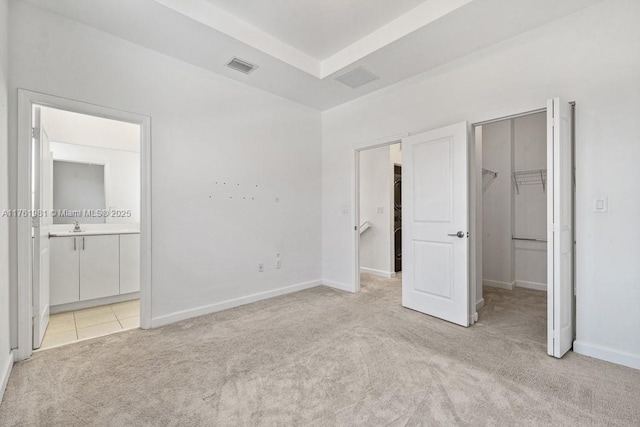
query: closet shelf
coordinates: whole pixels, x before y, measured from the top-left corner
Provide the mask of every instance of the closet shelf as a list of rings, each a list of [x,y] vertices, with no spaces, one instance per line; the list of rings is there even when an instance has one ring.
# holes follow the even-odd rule
[[[485,192],[492,183],[498,176],[498,173],[484,168],[482,170],[483,189],[483,193]]]
[[[514,184],[517,194],[520,194],[520,186],[527,185],[541,185],[543,192],[546,192],[547,170],[545,169],[537,169],[539,170],[517,171],[513,172],[512,176]]]

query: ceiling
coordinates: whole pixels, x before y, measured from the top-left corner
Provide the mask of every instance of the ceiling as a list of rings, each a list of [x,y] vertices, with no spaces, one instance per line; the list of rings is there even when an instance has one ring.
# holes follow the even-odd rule
[[[29,3],[218,74],[322,111],[391,85],[585,8],[602,0],[292,0],[55,0],[22,0]],[[359,67],[363,67],[380,78],[354,89],[341,83],[335,78]],[[226,67],[226,63],[235,56],[260,66],[253,73],[246,75]]]
[[[273,36],[317,60],[324,60],[399,17],[424,2],[425,0],[292,0],[206,0],[215,6],[245,22]]]

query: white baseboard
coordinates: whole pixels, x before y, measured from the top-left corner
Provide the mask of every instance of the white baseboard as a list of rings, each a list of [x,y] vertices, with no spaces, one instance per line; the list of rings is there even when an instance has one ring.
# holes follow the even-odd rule
[[[476,302],[476,311],[483,307],[485,304],[484,298],[482,298]]]
[[[140,298],[140,294],[138,291],[133,293],[125,294],[106,297],[89,300],[57,305],[50,307],[50,314],[54,314],[64,312],[73,311],[105,305],[128,301]]]
[[[504,282],[491,280],[483,279],[483,286],[493,287],[498,288],[509,290],[512,290],[515,284],[515,282]]]
[[[14,362],[14,357],[16,357],[11,350],[8,354],[4,363],[0,368],[0,403],[2,401],[6,388],[12,369]]]
[[[377,276],[385,278],[393,278],[397,277],[395,272],[391,272],[364,267],[360,267],[360,273],[363,273]]]
[[[573,348],[574,352],[587,356],[599,359],[618,364],[636,369],[640,369],[640,355],[623,352],[608,348],[586,343],[576,340],[573,344]]]
[[[547,291],[547,284],[545,283],[534,282],[517,280],[515,284],[516,287],[524,288],[529,289],[541,291]]]
[[[327,280],[322,280],[322,284],[329,287],[339,290],[347,292],[354,293],[354,290],[352,286],[340,283]]]
[[[233,299],[221,302],[172,313],[151,319],[151,328],[155,328],[187,319],[201,316],[244,305],[270,298],[291,293],[318,286],[322,284],[321,279],[303,283],[254,294]]]

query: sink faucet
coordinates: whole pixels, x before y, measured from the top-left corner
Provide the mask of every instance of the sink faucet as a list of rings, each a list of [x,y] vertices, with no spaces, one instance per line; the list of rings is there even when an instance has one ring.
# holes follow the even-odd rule
[[[74,227],[73,232],[79,232],[83,231],[81,229],[78,221],[75,221],[74,223]]]

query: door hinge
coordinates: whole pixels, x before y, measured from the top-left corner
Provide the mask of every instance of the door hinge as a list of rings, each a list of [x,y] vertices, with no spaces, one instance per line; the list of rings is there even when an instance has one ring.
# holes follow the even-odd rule
[[[32,138],[36,138],[39,134],[39,128],[33,127],[32,128]]]

